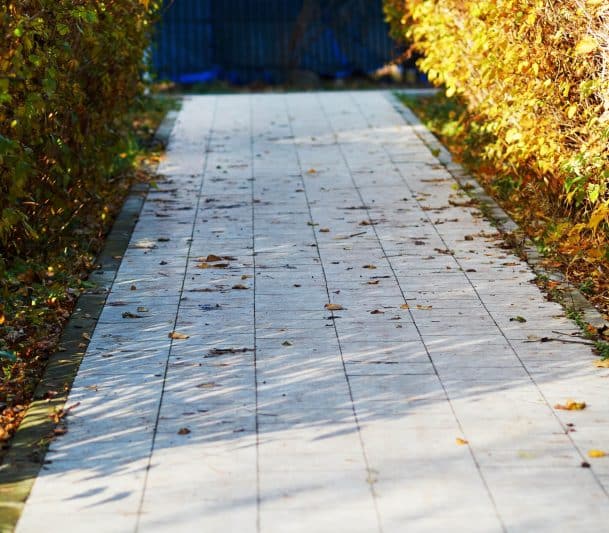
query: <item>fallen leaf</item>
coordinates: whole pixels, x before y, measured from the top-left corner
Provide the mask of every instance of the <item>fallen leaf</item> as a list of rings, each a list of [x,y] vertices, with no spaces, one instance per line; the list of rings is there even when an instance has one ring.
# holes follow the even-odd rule
[[[201,262],[196,265],[196,268],[203,269],[216,268],[220,269],[223,268],[227,268],[229,267],[229,263],[215,263],[211,264],[206,262]]]
[[[367,282],[367,284],[372,285],[378,285],[380,282],[380,280],[376,279],[378,280],[372,280]]]
[[[133,291],[137,290],[137,289],[136,285],[132,284],[130,287],[130,290]]]
[[[472,235],[465,235],[464,238],[465,241],[472,241],[474,240],[474,236]]]
[[[212,348],[209,353],[206,357],[215,357],[227,354],[245,353],[254,350],[250,348]]]
[[[512,322],[526,323],[527,321],[524,317],[520,316],[510,317],[509,321]]]
[[[361,226],[370,226],[371,224],[371,222],[367,220],[363,220],[359,222],[360,227]]]
[[[321,233],[329,233],[330,231],[330,229],[328,228],[320,228],[319,231]]]
[[[307,172],[307,174],[316,174],[317,172],[317,170],[313,168],[310,168]]]
[[[217,262],[222,261],[222,257],[213,254],[209,254],[205,259],[206,262]]]
[[[184,428],[180,428],[177,433],[179,435],[186,435],[191,433],[191,430],[185,427]]]
[[[593,365],[598,368],[609,368],[609,359],[598,359],[594,361],[593,360]]]
[[[232,286],[232,289],[239,290],[245,290],[249,289],[248,287],[242,284],[237,284]]]
[[[149,309],[145,307],[141,306],[139,307],[137,307],[137,311],[143,313],[149,312]]]
[[[608,454],[607,453],[601,450],[597,449],[592,449],[588,451],[588,457],[593,458],[600,458],[604,457]]]
[[[205,382],[195,386],[198,388],[213,388],[217,386],[218,384],[215,382]]]
[[[565,404],[557,404],[553,407],[556,409],[559,410],[578,411],[583,410],[587,407],[585,402],[577,402],[573,400],[568,399]]]
[[[122,314],[122,318],[126,318],[135,319],[144,318],[140,315],[129,312],[123,312]]]
[[[0,313],[0,325],[2,325],[6,322],[6,318],[4,314],[2,313]]]
[[[411,308],[410,307],[409,304],[405,303],[400,306],[400,310],[401,309],[407,310]]]
[[[368,265],[363,265],[363,268],[366,269],[374,269],[378,268],[376,266],[371,264],[366,264]]]
[[[293,342],[292,342],[288,340],[287,340],[282,343],[283,346],[293,346]]]
[[[325,309],[332,311],[337,311],[342,310],[344,309],[342,305],[339,304],[329,303],[324,305]]]
[[[168,242],[172,239],[165,237],[161,237],[156,240],[159,242]]]
[[[384,311],[378,310],[380,309],[376,309],[372,311],[371,310],[370,314],[384,314]]]
[[[589,468],[591,467],[590,463],[589,463],[586,461],[582,461],[580,465],[583,468]]]
[[[190,338],[190,336],[176,331],[175,331],[168,333],[168,337],[171,339],[182,340]]]
[[[240,279],[243,280],[245,280],[253,277],[253,276],[245,274],[243,275],[242,275]]]
[[[457,445],[468,445],[469,443],[469,441],[465,439],[458,437],[455,439]]]
[[[416,308],[419,310],[430,310],[434,307],[430,305],[416,305]]]
[[[82,333],[82,338],[88,341],[92,340],[91,339],[91,338],[90,334],[86,333]]]

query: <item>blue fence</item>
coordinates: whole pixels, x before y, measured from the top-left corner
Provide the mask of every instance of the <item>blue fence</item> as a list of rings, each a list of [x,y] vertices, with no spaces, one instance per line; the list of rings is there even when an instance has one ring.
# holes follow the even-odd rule
[[[171,0],[166,1],[153,52],[153,61],[159,77],[185,83],[194,83],[221,79],[236,83],[246,83],[258,80],[270,83],[288,82],[291,77],[307,74],[331,78],[339,78],[368,73],[382,66],[399,53],[388,34],[388,29],[383,17],[381,0]]]

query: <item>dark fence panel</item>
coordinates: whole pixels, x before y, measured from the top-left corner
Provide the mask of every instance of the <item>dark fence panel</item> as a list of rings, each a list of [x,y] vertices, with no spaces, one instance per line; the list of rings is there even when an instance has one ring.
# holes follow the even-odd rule
[[[338,78],[371,72],[382,66],[398,54],[395,45],[388,35],[388,28],[384,21],[382,10],[382,0],[173,0],[166,2],[153,53],[153,59],[159,77],[185,83],[222,79],[237,83],[245,83],[257,80],[273,83],[311,76]]]

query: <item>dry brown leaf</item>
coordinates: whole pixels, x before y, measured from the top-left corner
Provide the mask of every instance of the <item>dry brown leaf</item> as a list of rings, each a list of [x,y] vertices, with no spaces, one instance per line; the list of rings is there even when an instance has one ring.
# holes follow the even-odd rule
[[[324,233],[329,233],[331,229],[323,227],[325,228],[321,228],[320,227],[319,232]]]
[[[185,427],[184,428],[180,428],[177,433],[179,435],[186,435],[191,433],[191,430]]]
[[[245,353],[251,351],[255,351],[250,348],[213,348],[209,351],[209,355],[204,357],[215,357],[227,354]]]
[[[597,449],[592,449],[588,451],[588,457],[593,458],[600,458],[604,457],[608,454],[607,453],[601,450]]]
[[[168,334],[168,337],[171,339],[182,340],[190,338],[190,336],[176,331],[173,331]]]
[[[317,170],[313,168],[310,168],[307,172],[307,174],[316,174],[317,172]]]
[[[598,359],[594,361],[593,360],[593,365],[598,368],[609,368],[609,359]]]
[[[468,440],[458,437],[456,439],[456,444],[459,445],[467,445],[469,444]]]
[[[430,310],[434,307],[430,305],[416,305],[416,308],[419,310]]]
[[[370,314],[384,314],[384,311],[378,310],[380,309],[376,309],[372,311],[371,310]]]
[[[363,220],[359,222],[359,225],[364,226],[370,226],[371,224],[371,222],[367,220]]]
[[[401,309],[407,310],[411,308],[410,307],[409,304],[405,303],[401,305],[400,308]]]
[[[367,284],[372,285],[378,285],[380,282],[380,280],[376,279],[378,280],[372,280],[367,282]]]
[[[324,308],[330,311],[337,311],[342,310],[344,309],[342,305],[333,303],[332,303],[325,304]]]
[[[250,288],[242,284],[237,284],[232,286],[232,289],[239,290],[246,290]]]
[[[229,263],[215,263],[211,264],[206,262],[201,262],[196,265],[196,268],[203,269],[216,268],[220,269],[227,268],[229,267]]]
[[[122,318],[126,318],[135,319],[143,318],[143,316],[129,312],[123,312],[122,314]]]
[[[368,269],[374,269],[378,268],[376,266],[371,264],[366,264],[368,265],[363,265],[363,268]]]
[[[205,258],[205,262],[217,262],[222,261],[222,257],[218,256],[214,254],[210,254]]]
[[[553,407],[556,409],[559,410],[578,411],[583,410],[587,407],[585,402],[577,402],[573,400],[568,399],[565,404],[557,404]]]
[[[215,382],[205,382],[195,386],[198,388],[215,388],[218,384]]]

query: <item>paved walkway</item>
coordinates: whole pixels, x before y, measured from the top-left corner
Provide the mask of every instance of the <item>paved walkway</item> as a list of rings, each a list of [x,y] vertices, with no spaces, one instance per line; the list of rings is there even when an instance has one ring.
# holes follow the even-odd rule
[[[609,459],[586,459],[588,449],[609,447],[608,371],[593,369],[590,348],[578,343],[536,342],[540,337],[576,332],[557,304],[547,302],[533,283],[530,269],[502,246],[492,226],[471,206],[417,135],[418,125],[407,124],[387,92],[187,97],[160,172],[168,177],[151,191],[71,394],[69,404],[80,403],[69,416],[69,433],[54,441],[19,524],[18,532],[164,531],[289,533],[563,531],[609,531]],[[589,403],[585,411],[564,411],[553,408],[571,398]]]

